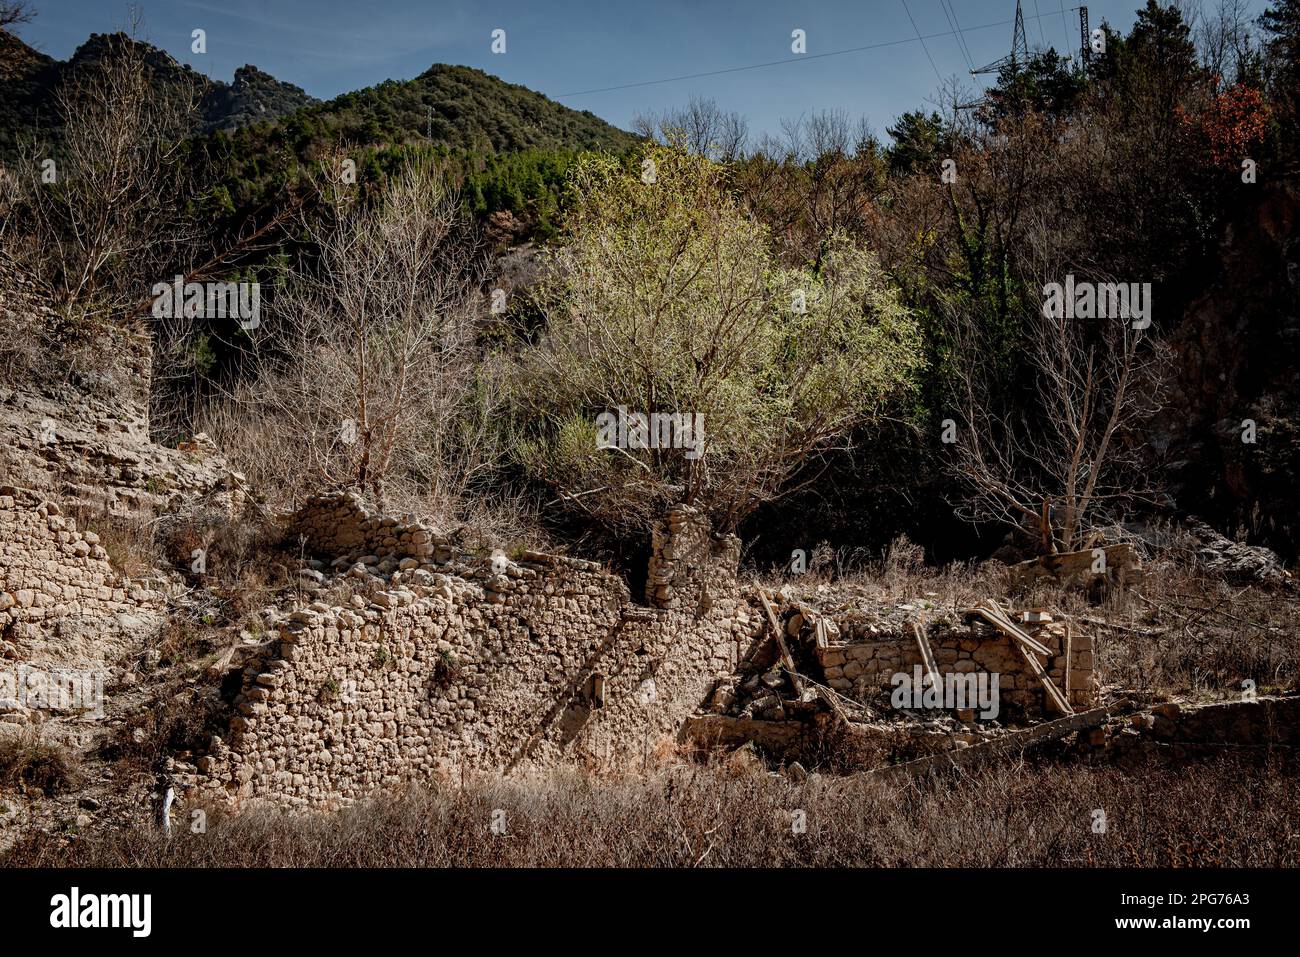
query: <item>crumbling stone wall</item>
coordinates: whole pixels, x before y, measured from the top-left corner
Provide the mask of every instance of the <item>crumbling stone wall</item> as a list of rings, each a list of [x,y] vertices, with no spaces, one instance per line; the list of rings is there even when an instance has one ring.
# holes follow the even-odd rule
[[[63,332],[64,319],[42,302],[31,284],[0,258],[0,483],[28,488],[61,502],[115,514],[157,514],[201,498],[225,510],[242,508],[244,478],[231,472],[213,444],[202,435],[176,449],[155,445],[150,436],[149,401],[152,344],[149,335],[112,324],[90,331]]]
[[[646,585],[646,601],[653,607],[705,612],[716,598],[735,590],[740,551],[740,540],[734,535],[718,536],[697,510],[689,506],[679,505],[669,510],[665,519],[652,530],[652,551]]]
[[[686,717],[706,699],[716,681],[736,669],[741,644],[756,636],[761,622],[739,593],[733,565],[729,584],[714,569],[706,608],[660,608],[632,604],[625,582],[591,562],[529,552],[499,573],[488,559],[466,565],[438,563],[417,536],[419,525],[385,524],[346,495],[313,501],[305,514],[313,543],[371,550],[420,546],[423,557],[407,556],[395,577],[356,594],[342,607],[321,601],[294,613],[266,654],[248,666],[230,730],[197,765],[199,791],[303,807],[340,805],[379,789],[463,769],[542,766],[562,759],[632,767],[675,740]],[[700,517],[680,512],[677,521],[659,531],[658,541],[711,535]],[[331,534],[324,516],[342,515],[342,530]]]
[[[381,558],[392,556],[420,559],[429,558],[444,562],[450,561],[451,551],[445,538],[430,525],[420,522],[413,516],[400,519],[375,513],[367,509],[357,492],[312,496],[289,521],[295,534],[306,540],[307,549],[319,554],[341,555],[353,552],[363,552]]]
[[[697,510],[678,506],[654,531],[645,604],[634,603],[623,580],[593,562],[526,551],[516,560],[456,557],[450,542],[426,524],[371,512],[354,493],[338,493],[310,499],[293,518],[289,534],[301,535],[314,555],[315,602],[290,614],[266,649],[243,668],[235,718],[193,768],[181,762],[176,783],[195,794],[300,807],[331,807],[357,800],[377,790],[473,769],[510,770],[572,761],[608,767],[635,767],[683,739],[693,714],[708,709],[753,661],[767,618],[736,581],[739,540],[715,534]],[[785,622],[806,648],[806,628],[820,634],[815,653],[830,686],[853,695],[921,662],[911,633],[857,632],[851,620],[809,619],[810,610]],[[1044,692],[1022,657],[998,631],[951,621],[933,623],[929,637],[941,672],[998,672],[1002,702],[1041,714]],[[1077,707],[1095,701],[1090,642],[1072,637],[1061,623],[1026,625],[1052,651],[1044,666]],[[817,710],[817,701],[800,701],[804,711]]]
[[[927,635],[940,675],[980,672],[999,675],[1000,703],[1022,709],[1026,714],[1041,715],[1052,710],[1040,680],[1008,637],[993,629],[956,627],[943,622],[927,628]],[[870,690],[891,691],[891,677],[900,672],[912,675],[917,665],[925,669],[916,637],[909,631],[857,640],[850,630],[846,640],[829,641],[817,647],[817,656],[831,688],[863,698]],[[1065,693],[1068,702],[1076,709],[1096,706],[1100,691],[1093,669],[1093,644],[1091,636],[1076,635],[1060,623],[1023,624],[1030,634],[1053,653],[1039,659],[1052,682]]]
[[[56,505],[33,492],[9,486],[0,487],[0,658],[70,667],[103,661],[109,650],[100,639],[110,620],[126,616],[138,623],[139,616],[152,614],[162,598],[144,586],[124,581],[111,566],[96,534],[82,531]]]

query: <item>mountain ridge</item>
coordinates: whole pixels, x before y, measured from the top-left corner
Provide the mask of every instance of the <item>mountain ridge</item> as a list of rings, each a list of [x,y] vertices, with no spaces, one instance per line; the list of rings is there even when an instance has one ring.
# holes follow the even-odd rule
[[[10,32],[0,31],[0,155],[14,153],[22,140],[45,131],[57,140],[60,125],[57,106],[57,90],[93,69],[106,57],[114,57],[131,48],[141,54],[154,83],[188,89],[198,98],[196,133],[235,129],[262,119],[278,118],[317,101],[299,87],[276,79],[250,64],[236,70],[231,82],[211,78],[180,62],[164,50],[121,33],[90,35],[67,60],[58,60],[32,48]]]
[[[161,49],[123,34],[91,34],[67,60],[58,60],[31,47],[11,33],[0,31],[0,156],[13,156],[21,141],[44,130],[58,139],[57,90],[103,59],[131,46],[140,52],[157,82],[192,89],[200,101],[195,133],[230,132],[265,122],[277,126],[292,122],[294,129],[360,144],[379,145],[421,138],[455,149],[497,153],[532,149],[621,150],[635,143],[635,137],[587,111],[573,110],[521,84],[510,83],[477,68],[436,62],[410,80],[388,80],[323,101],[249,63],[236,70],[230,82],[205,76]]]

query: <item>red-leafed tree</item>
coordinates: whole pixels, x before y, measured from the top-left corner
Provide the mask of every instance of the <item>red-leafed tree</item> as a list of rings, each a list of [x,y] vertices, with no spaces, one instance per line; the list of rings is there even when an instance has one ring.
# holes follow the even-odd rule
[[[1222,90],[1213,97],[1200,125],[1208,143],[1213,161],[1216,165],[1226,164],[1235,165],[1262,141],[1266,131],[1269,111],[1261,90],[1239,82]]]

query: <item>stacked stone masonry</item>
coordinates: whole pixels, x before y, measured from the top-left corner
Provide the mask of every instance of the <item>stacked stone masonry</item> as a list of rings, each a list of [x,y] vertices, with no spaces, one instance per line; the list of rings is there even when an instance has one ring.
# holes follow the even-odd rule
[[[591,562],[529,552],[499,570],[490,559],[453,567],[436,560],[447,546],[430,528],[373,516],[352,495],[314,499],[299,514],[301,533],[328,555],[333,547],[404,556],[395,587],[376,588],[340,608],[321,601],[294,613],[266,654],[247,666],[230,733],[199,760],[200,788],[223,797],[263,799],[288,806],[317,807],[347,803],[373,791],[464,769],[509,769],[550,764],[563,757],[602,766],[635,767],[675,740],[684,721],[737,664],[741,650],[761,632],[761,619],[742,598],[732,567],[729,583],[715,576],[706,609],[683,610],[633,604],[624,581]],[[707,526],[687,512],[657,536],[668,549],[679,534],[696,543]]]
[[[93,356],[84,356],[76,368],[60,368],[35,381],[0,381],[0,483],[24,487],[71,506],[120,515],[153,515],[198,501],[236,512],[243,505],[244,477],[230,472],[214,444],[202,434],[174,449],[155,444],[150,436],[149,395],[151,372],[151,339],[146,333],[109,325],[101,329]],[[10,266],[0,260],[0,330],[20,329],[35,342],[52,336],[63,321]],[[50,356],[61,357],[67,350],[46,346]]]
[[[1009,638],[989,627],[962,628],[938,625],[925,629],[940,675],[982,673],[999,675],[1000,702],[1035,716],[1052,711],[1039,678]],[[910,630],[863,640],[831,641],[816,648],[828,685],[846,694],[866,697],[871,691],[891,691],[893,676],[899,673],[913,674],[918,666],[924,670],[919,644]],[[1099,686],[1093,671],[1093,637],[1074,633],[1063,623],[1024,624],[1032,636],[1052,653],[1037,657],[1053,684],[1064,692],[1071,706],[1077,709],[1094,707],[1099,699]]]
[[[340,604],[336,591],[293,613],[261,655],[245,666],[234,720],[197,764],[198,792],[219,798],[263,800],[294,807],[337,807],[378,790],[470,769],[516,769],[571,761],[634,769],[680,739],[683,727],[738,671],[764,634],[765,614],[735,577],[740,543],[732,536],[718,536],[694,509],[679,506],[654,530],[645,604],[634,603],[623,580],[595,563],[525,551],[518,561],[455,559],[450,543],[427,524],[374,513],[351,493],[314,497],[291,519],[291,532],[337,574],[327,581],[351,583],[356,591]],[[930,633],[940,671],[994,670],[1002,676],[1002,697],[1036,714],[1044,711],[1044,693],[1018,653],[1002,636],[955,627]],[[834,628],[835,639],[818,649],[818,660],[830,685],[850,694],[921,662],[913,637],[869,641]],[[1065,626],[1046,624],[1033,629],[1053,653],[1044,664],[1061,689],[1074,674],[1073,702],[1081,707],[1096,699],[1089,641],[1067,637]]]
[[[83,623],[93,632],[106,620],[155,612],[161,597],[146,587],[123,580],[112,567],[96,533],[79,531],[73,521],[63,515],[57,505],[28,490],[7,486],[0,487],[0,647],[4,657],[30,663],[51,663],[66,666],[82,664],[97,657],[90,643],[71,640]]]

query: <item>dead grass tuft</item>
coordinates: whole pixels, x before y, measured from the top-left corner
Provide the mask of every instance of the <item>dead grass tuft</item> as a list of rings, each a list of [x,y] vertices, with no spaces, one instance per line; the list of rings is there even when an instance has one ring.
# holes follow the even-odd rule
[[[34,788],[51,797],[68,792],[79,786],[82,778],[79,761],[65,746],[43,738],[37,730],[29,730],[19,733],[0,737],[0,790]]]

